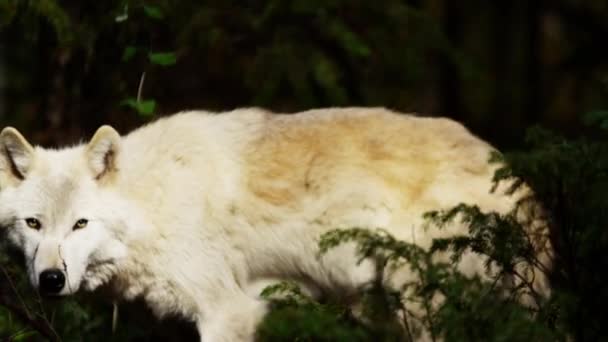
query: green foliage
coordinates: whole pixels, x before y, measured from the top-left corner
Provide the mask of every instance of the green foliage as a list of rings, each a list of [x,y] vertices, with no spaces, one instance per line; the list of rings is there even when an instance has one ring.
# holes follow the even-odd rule
[[[72,73],[64,85],[66,96],[85,106],[99,94],[104,103],[90,103],[97,113],[113,113],[123,100],[135,96],[140,75],[145,72],[148,76],[143,97],[156,100],[159,113],[166,107],[175,108],[175,96],[166,91],[168,85],[176,85],[173,90],[179,92],[185,86],[197,88],[180,107],[216,107],[217,101],[223,100],[227,108],[238,105],[269,106],[278,109],[293,109],[332,105],[363,104],[397,107],[409,106],[419,98],[416,88],[430,82],[427,72],[428,54],[437,52],[455,56],[432,14],[397,0],[388,0],[384,6],[361,0],[351,1],[252,1],[245,5],[238,1],[210,1],[203,4],[195,1],[170,2],[163,0],[111,0],[88,5],[75,1],[24,1],[0,0],[0,20],[13,31],[26,34],[28,38],[17,46],[10,45],[8,52],[18,60],[11,66],[11,73],[15,73],[27,83],[14,90],[25,97],[33,79],[30,66],[37,63],[48,63],[50,72],[62,72],[56,64],[63,66]],[[50,56],[47,61],[40,61],[33,52],[44,44]],[[28,56],[25,60],[15,57],[22,53]],[[379,90],[388,81],[392,86]],[[173,66],[170,71],[163,70],[168,66]]]
[[[310,341],[364,341],[370,338],[369,334],[360,327],[356,326],[349,315],[348,311],[335,305],[326,305],[318,303],[302,293],[298,286],[292,283],[284,282],[266,288],[262,293],[262,297],[271,301],[271,312],[257,330],[258,339],[265,341],[283,341],[287,340]]]
[[[605,132],[607,119],[606,111],[595,111],[586,116],[587,122],[598,125],[601,130],[595,130],[589,126],[589,133],[582,137],[568,139],[540,128],[530,129],[527,140],[531,147],[529,151],[507,154],[503,157],[509,164],[511,168],[499,170],[497,180],[522,179],[534,189],[535,195],[543,204],[550,222],[553,243],[556,249],[554,280],[556,305],[560,307],[559,324],[579,341],[595,341],[605,339],[608,334],[608,322],[602,312],[608,303],[608,292],[605,287],[608,278],[602,270],[608,267],[608,257],[605,252],[608,241],[608,214],[606,210],[608,204],[608,145]]]
[[[356,228],[346,230],[335,230],[322,234],[319,245],[321,254],[325,253],[330,249],[346,242],[356,242],[358,255],[360,256],[359,263],[364,259],[369,258],[380,259],[382,263],[396,260],[400,258],[404,258],[413,262],[425,261],[425,251],[416,245],[397,240],[386,231],[380,230],[375,232],[368,229]]]
[[[534,319],[529,310],[518,303],[511,297],[505,297],[504,293],[495,287],[493,282],[483,281],[479,278],[465,278],[461,275],[455,274],[445,279],[442,285],[442,294],[446,295],[446,300],[436,313],[433,321],[438,335],[442,336],[447,341],[552,341],[557,340],[557,335],[539,315]]]
[[[596,125],[605,130],[608,130],[608,111],[604,110],[597,110],[599,111],[594,111],[587,113],[584,117],[584,121],[589,125]]]
[[[145,14],[149,17],[153,19],[160,20],[164,18],[164,15],[162,11],[158,7],[149,5],[144,5],[143,8]]]
[[[151,46],[146,47],[142,46],[128,45],[124,48],[121,60],[123,63],[127,63],[134,59],[134,58],[139,51],[147,54],[147,62],[154,66],[163,67],[171,66],[177,64],[177,55],[173,52],[153,52]],[[153,99],[149,99],[145,100],[141,98],[144,84],[146,65],[144,64],[137,92],[137,98],[129,97],[121,101],[121,105],[134,109],[141,117],[148,118],[154,115],[157,102]],[[164,15],[160,7],[148,4],[141,4],[135,8],[141,8],[146,17],[156,22],[162,22]],[[115,17],[117,22],[126,22],[129,18],[129,3],[124,4],[124,12]]]
[[[371,340],[386,341],[400,341],[404,338],[402,329],[397,325],[392,312],[386,309],[392,306],[387,302],[387,292],[380,289],[367,290],[363,295],[364,310],[363,317],[372,325],[362,325],[353,314],[350,308],[339,302],[332,302],[320,303],[302,293],[299,287],[295,284],[286,282],[266,287],[261,296],[271,302],[271,311],[265,318],[258,328],[257,337],[259,341],[284,341],[288,340],[307,341],[367,341]],[[392,302],[396,303],[393,296]]]
[[[276,292],[287,291],[287,295],[274,303],[279,303],[261,325],[265,337],[274,336],[270,340],[290,340],[307,335],[315,323],[293,323],[294,318],[304,321],[311,319],[328,331],[354,325],[362,331],[373,332],[365,338],[387,341],[417,340],[424,329],[435,339],[440,337],[450,341],[546,341],[556,339],[557,333],[549,327],[545,315],[539,313],[535,314],[516,300],[525,289],[515,287],[507,296],[501,287],[496,286],[502,278],[514,270],[506,270],[489,280],[483,280],[479,277],[465,277],[454,268],[459,259],[455,256],[450,264],[433,261],[433,254],[450,246],[454,248],[454,254],[460,254],[462,250],[476,248],[476,252],[487,256],[494,261],[510,258],[509,266],[517,259],[530,254],[520,253],[521,249],[516,244],[497,255],[495,248],[478,248],[480,244],[477,237],[465,241],[461,237],[440,240],[431,250],[426,251],[415,245],[397,240],[383,230],[373,231],[355,228],[344,230],[334,230],[323,235],[320,241],[321,254],[343,243],[355,243],[360,260],[369,259],[375,261],[378,271],[372,284],[362,289],[356,296],[362,298],[360,313],[345,322],[341,320],[345,312],[350,312],[348,307],[338,303],[339,310],[326,310],[327,304],[317,302],[303,295],[293,284],[280,284],[266,289],[262,294],[268,297]],[[386,287],[383,277],[397,268],[405,268],[416,275],[416,280],[404,284],[402,288],[393,291]],[[445,224],[453,212],[449,211],[444,215],[434,214],[431,219],[440,221]],[[498,230],[494,221],[490,221],[485,228],[487,232]],[[310,312],[320,311],[329,316],[321,317]],[[471,231],[484,229],[471,225]],[[517,262],[533,262],[528,258]],[[474,209],[468,207],[473,215],[477,214]],[[438,296],[444,299],[437,304]],[[316,338],[322,340],[326,334]]]
[[[122,105],[127,106],[136,110],[139,115],[146,117],[152,116],[156,107],[156,102],[153,100],[138,100],[134,98],[130,98],[123,100]]]
[[[151,52],[147,55],[151,63],[162,66],[168,66],[173,65],[177,62],[177,58],[175,54],[171,52]]]
[[[441,227],[445,226],[453,222],[457,216],[461,217],[461,221],[469,227],[469,235],[450,238],[435,239],[431,247],[431,251],[450,251],[452,262],[458,262],[464,253],[470,250],[478,254],[489,256],[486,262],[488,270],[491,263],[509,272],[515,272],[514,265],[529,262],[533,265],[541,264],[536,258],[534,248],[525,230],[516,217],[517,210],[504,215],[496,213],[484,213],[476,206],[461,204],[451,209],[441,212],[434,211],[424,214],[426,218]]]
[[[137,48],[134,46],[126,46],[123,52],[122,59],[123,62],[127,62],[131,60],[135,55],[137,51]]]

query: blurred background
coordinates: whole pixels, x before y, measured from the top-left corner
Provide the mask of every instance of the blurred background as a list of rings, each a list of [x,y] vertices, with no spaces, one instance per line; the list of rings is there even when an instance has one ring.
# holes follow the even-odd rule
[[[150,1],[0,0],[0,126],[15,125],[31,142],[46,145],[73,143],[90,136],[100,124],[111,124],[123,133],[156,117],[187,109],[227,110],[244,106],[258,106],[281,112],[292,112],[316,107],[339,106],[383,106],[400,111],[450,117],[460,121],[477,134],[505,151],[522,146],[526,127],[539,124],[573,136],[581,131],[580,114],[608,108],[608,3],[604,0],[375,0],[214,0]],[[64,305],[52,309],[65,340],[106,340],[113,307],[93,299],[83,304]],[[138,304],[123,310],[119,325],[130,327],[123,339],[133,339],[196,338],[193,329],[178,322],[157,326]],[[0,335],[18,332],[23,328],[7,305],[15,303],[14,293],[5,276],[0,284]],[[21,274],[20,270],[9,268],[8,273]],[[26,283],[14,285],[25,290]]]
[[[461,1],[439,0],[272,0],[148,1],[0,0],[0,123],[21,128],[35,143],[50,144],[72,142],[88,135],[105,122],[116,126],[124,132],[155,116],[188,109],[228,110],[240,106],[259,106],[289,112],[324,106],[383,106],[406,112],[447,116],[462,121],[476,133],[505,149],[519,144],[526,126],[539,124],[568,131],[579,129],[577,115],[592,109],[605,108],[608,97],[608,2],[601,0],[531,0]],[[144,72],[139,104],[135,102]]]

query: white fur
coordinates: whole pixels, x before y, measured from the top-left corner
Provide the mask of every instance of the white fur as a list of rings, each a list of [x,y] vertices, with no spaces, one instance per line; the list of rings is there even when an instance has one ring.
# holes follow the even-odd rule
[[[4,129],[0,141],[5,148],[0,163],[0,224],[7,227],[10,239],[25,252],[31,282],[37,287],[39,273],[46,268],[61,268],[68,274],[68,285],[60,294],[70,294],[82,287],[90,290],[109,282],[127,299],[142,296],[159,316],[176,313],[196,322],[203,341],[251,341],[257,324],[266,311],[264,303],[255,295],[267,279],[293,279],[307,285],[310,291],[352,292],[372,278],[373,270],[369,262],[357,266],[351,245],[342,246],[317,259],[318,236],[329,229],[354,227],[383,228],[402,239],[428,247],[433,238],[465,232],[460,224],[443,231],[422,229],[422,214],[429,210],[447,208],[462,202],[478,204],[484,210],[508,211],[516,199],[489,193],[493,168],[486,163],[492,148],[453,121],[402,115],[378,108],[318,109],[294,115],[277,115],[256,109],[244,109],[218,115],[205,112],[188,112],[161,119],[120,138],[110,126],[101,127],[89,144],[55,150],[32,147],[12,128]],[[465,272],[481,274],[483,259],[470,254],[461,265]],[[37,217],[44,227],[39,232],[26,226],[24,218]],[[90,220],[86,228],[72,231],[73,224],[82,217]],[[11,162],[24,177],[20,179]]]

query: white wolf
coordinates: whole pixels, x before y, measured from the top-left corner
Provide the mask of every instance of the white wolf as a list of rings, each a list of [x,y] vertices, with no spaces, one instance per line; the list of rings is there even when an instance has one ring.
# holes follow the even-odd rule
[[[292,115],[279,115],[256,109],[243,109],[217,115],[209,112],[183,112],[150,124],[122,137],[110,126],[101,126],[89,143],[57,150],[31,146],[15,128],[5,128],[0,135],[0,224],[8,230],[8,236],[25,254],[31,283],[47,294],[65,295],[109,283],[127,299],[141,296],[159,316],[175,313],[196,322],[203,342],[253,340],[256,326],[266,311],[264,302],[249,292],[260,279],[294,279],[315,288],[345,292],[353,291],[374,277],[372,264],[356,265],[353,247],[346,245],[318,259],[317,245],[320,234],[330,229],[357,227],[384,228],[399,238],[427,247],[433,238],[466,232],[459,224],[446,230],[423,230],[423,212],[450,207],[462,202],[480,205],[483,210],[509,211],[516,199],[489,191],[494,168],[487,163],[492,148],[454,121],[442,118],[425,118],[400,114],[380,108],[317,109]],[[483,259],[471,253],[460,265],[465,272],[482,273]]]

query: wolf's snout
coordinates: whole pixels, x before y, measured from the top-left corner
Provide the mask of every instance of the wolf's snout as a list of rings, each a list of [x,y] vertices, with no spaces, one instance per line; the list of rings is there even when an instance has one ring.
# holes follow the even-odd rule
[[[58,269],[50,269],[42,272],[39,277],[39,287],[41,291],[45,294],[58,294],[63,288],[65,284],[65,277],[62,271]]]

